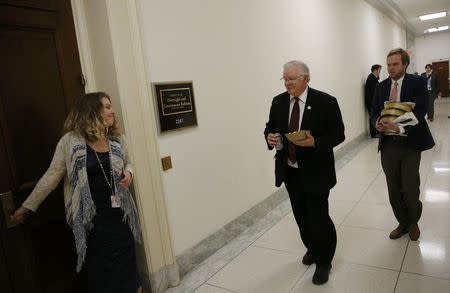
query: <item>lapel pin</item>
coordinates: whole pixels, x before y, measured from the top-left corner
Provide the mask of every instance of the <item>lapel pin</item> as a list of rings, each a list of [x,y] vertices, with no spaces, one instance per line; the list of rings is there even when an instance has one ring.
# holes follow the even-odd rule
[[[311,106],[308,106],[307,109],[310,110],[311,108]]]

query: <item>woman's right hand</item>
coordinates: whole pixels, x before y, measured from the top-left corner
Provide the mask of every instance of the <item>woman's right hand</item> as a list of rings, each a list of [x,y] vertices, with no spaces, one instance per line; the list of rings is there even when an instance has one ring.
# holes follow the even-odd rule
[[[22,206],[19,208],[10,216],[12,221],[13,221],[17,223],[23,223],[25,218],[26,214],[30,212],[30,210]]]

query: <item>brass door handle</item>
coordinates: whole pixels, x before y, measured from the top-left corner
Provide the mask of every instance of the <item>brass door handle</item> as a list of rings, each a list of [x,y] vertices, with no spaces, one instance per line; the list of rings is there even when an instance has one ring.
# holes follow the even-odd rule
[[[7,228],[11,228],[16,226],[19,224],[11,220],[10,216],[14,213],[15,209],[15,204],[13,198],[13,193],[10,191],[4,193],[0,193],[0,199],[2,204],[4,216]]]

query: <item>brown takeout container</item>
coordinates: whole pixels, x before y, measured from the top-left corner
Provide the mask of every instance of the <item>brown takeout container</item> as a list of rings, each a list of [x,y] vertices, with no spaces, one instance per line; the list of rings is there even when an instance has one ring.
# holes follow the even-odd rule
[[[307,139],[306,138],[306,131],[304,130],[299,130],[299,131],[288,133],[285,134],[288,139],[289,140],[293,142],[299,140]]]
[[[412,111],[414,107],[410,103],[394,102],[386,102],[384,106],[385,109],[396,109],[401,110],[405,113],[406,112],[410,112]]]
[[[381,112],[380,122],[393,122],[396,118],[401,116],[406,113],[412,111],[414,107],[415,106],[408,102],[387,102],[384,104],[384,108]]]

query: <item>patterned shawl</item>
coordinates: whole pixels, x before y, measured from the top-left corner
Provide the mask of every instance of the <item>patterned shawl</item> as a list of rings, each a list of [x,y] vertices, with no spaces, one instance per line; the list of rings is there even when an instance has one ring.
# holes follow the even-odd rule
[[[72,197],[66,203],[66,219],[73,231],[78,258],[76,270],[80,271],[86,255],[87,239],[89,232],[93,225],[92,221],[96,213],[96,209],[90,191],[88,180],[86,164],[87,156],[86,143],[84,139],[78,138],[72,148],[70,156],[70,165],[68,168],[68,176]],[[110,162],[113,173],[114,183],[121,202],[121,208],[124,214],[123,221],[128,224],[133,234],[135,241],[140,242],[140,225],[136,207],[133,199],[128,190],[118,186],[124,165],[125,155],[120,140],[114,141],[110,139],[109,144],[111,152]]]

